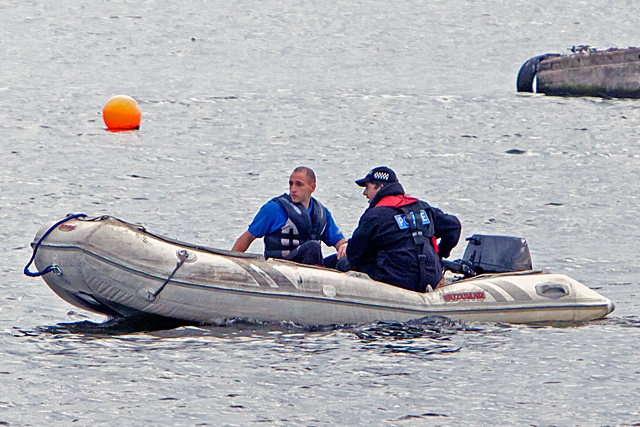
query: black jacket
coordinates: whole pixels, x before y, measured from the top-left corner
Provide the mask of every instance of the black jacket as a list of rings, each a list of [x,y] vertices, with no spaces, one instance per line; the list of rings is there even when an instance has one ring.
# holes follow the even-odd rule
[[[425,202],[406,195],[400,183],[392,183],[384,186],[376,195],[363,215],[347,246],[347,257],[350,264],[358,271],[366,273],[373,279],[411,290],[423,292],[428,284],[435,288],[442,278],[442,267],[441,258],[446,258],[458,242],[461,231],[461,224],[457,218],[429,205]],[[417,247],[412,234],[411,228],[407,226],[407,221],[411,216],[411,212],[416,217],[421,216],[426,221],[418,221],[418,228],[422,227],[427,243]],[[422,269],[419,257],[419,253],[424,255]],[[436,239],[440,239],[440,243],[436,245]]]

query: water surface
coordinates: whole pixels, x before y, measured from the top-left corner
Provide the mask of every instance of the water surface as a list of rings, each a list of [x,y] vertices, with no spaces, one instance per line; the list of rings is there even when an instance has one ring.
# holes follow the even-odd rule
[[[638,424],[639,367],[638,162],[640,107],[637,101],[516,95],[515,78],[520,65],[531,56],[584,44],[606,48],[638,44],[638,4],[625,1],[583,3],[502,1],[368,2],[198,2],[187,4],[159,0],[140,2],[6,2],[2,4],[0,84],[0,246],[3,256],[0,266],[0,423],[7,425],[309,425],[444,425],[629,426]],[[186,327],[154,332],[110,333],[64,329],[58,323],[103,322],[104,317],[77,310],[54,295],[41,280],[21,275],[31,253],[28,245],[42,223],[69,213],[108,214],[145,225],[150,231],[182,240],[229,249],[264,201],[285,191],[290,170],[302,164],[312,167],[318,175],[317,197],[330,209],[344,232],[350,236],[367,202],[353,181],[381,163],[396,169],[407,192],[460,217],[465,237],[474,233],[519,235],[528,239],[535,267],[569,275],[613,300],[617,310],[606,320],[568,327],[452,323],[433,331],[432,325],[400,326],[400,335],[389,333],[389,325],[351,325],[326,328],[233,322],[226,326]],[[140,131],[123,133],[105,132],[100,108],[115,94],[127,94],[139,100],[144,115]],[[461,257],[463,243],[452,254]],[[250,250],[263,251],[258,241]]]

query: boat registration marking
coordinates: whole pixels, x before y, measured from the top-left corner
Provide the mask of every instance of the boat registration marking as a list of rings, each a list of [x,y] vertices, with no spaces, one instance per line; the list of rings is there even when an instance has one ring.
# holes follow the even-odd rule
[[[479,291],[477,292],[465,292],[453,293],[443,294],[443,298],[445,302],[454,302],[464,300],[485,300],[485,291]]]

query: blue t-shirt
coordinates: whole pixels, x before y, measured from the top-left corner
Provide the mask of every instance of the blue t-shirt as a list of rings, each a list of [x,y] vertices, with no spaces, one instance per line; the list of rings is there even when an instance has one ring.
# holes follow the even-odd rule
[[[249,233],[257,238],[261,238],[268,234],[272,233],[283,228],[287,221],[288,217],[285,211],[274,201],[270,201],[263,205],[254,218],[248,229]],[[333,218],[329,210],[325,207],[325,211],[327,218],[327,226],[323,236],[323,242],[328,246],[333,246],[345,237],[340,231]],[[313,200],[311,200],[307,211],[311,213],[313,205]]]

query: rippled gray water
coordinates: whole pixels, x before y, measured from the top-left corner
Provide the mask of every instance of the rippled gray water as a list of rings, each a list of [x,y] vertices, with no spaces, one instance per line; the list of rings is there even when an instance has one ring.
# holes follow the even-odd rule
[[[0,250],[0,425],[185,425],[504,425],[569,426],[640,425],[640,286],[638,265],[640,105],[637,101],[516,95],[515,76],[528,57],[585,43],[603,48],[640,45],[639,4],[623,0],[569,3],[556,1],[315,2],[130,2],[8,1],[1,3],[0,48]],[[352,181],[379,163],[395,168],[408,192],[459,216],[465,233],[515,234],[528,239],[536,267],[570,275],[615,301],[616,310],[608,319],[570,328],[454,323],[434,319],[412,325],[374,324],[327,328],[232,322],[218,327],[186,327],[146,333],[97,332],[82,321],[103,322],[103,317],[74,309],[53,294],[42,281],[21,275],[31,253],[28,245],[42,223],[69,213],[108,214],[145,225],[152,232],[220,248],[230,248],[265,199],[283,192],[292,167],[310,165],[318,175],[317,197],[329,206],[344,232],[349,236],[367,202]],[[140,132],[106,133],[100,109],[111,96],[123,93],[137,98],[144,113]]]

